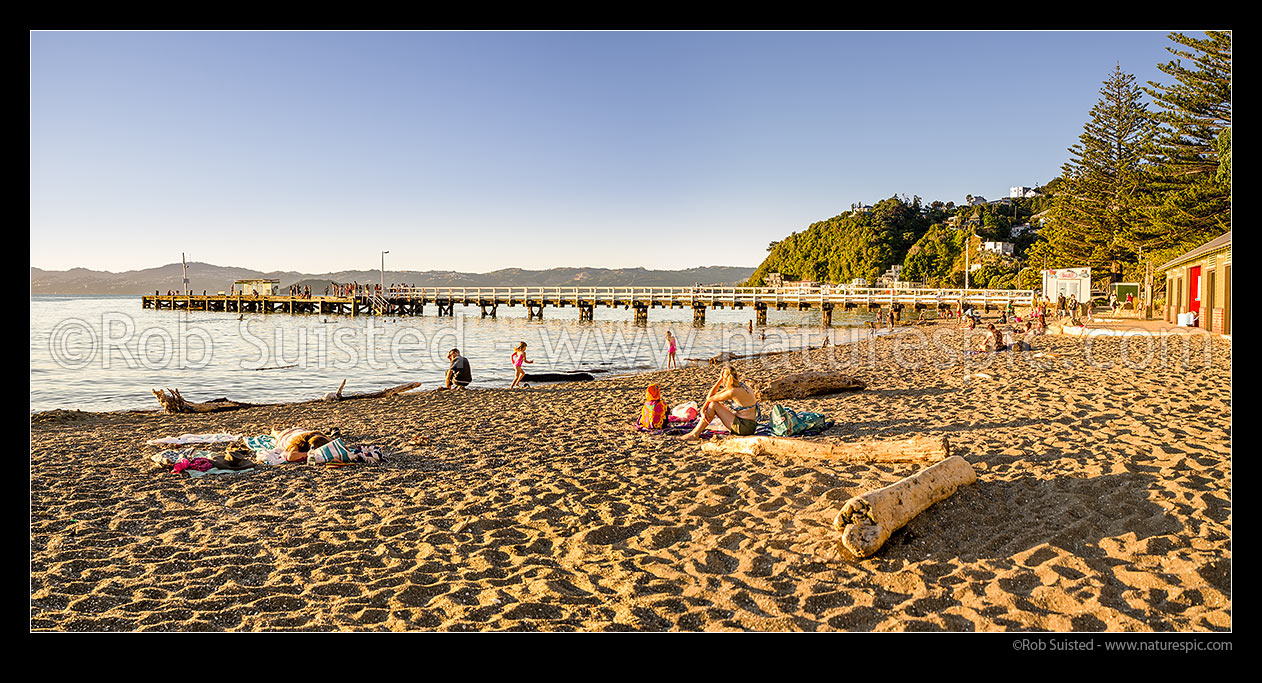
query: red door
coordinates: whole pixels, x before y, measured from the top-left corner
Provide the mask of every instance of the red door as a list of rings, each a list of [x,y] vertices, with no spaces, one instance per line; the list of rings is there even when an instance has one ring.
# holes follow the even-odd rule
[[[1199,315],[1200,311],[1201,297],[1201,266],[1191,267],[1189,274],[1189,310]]]

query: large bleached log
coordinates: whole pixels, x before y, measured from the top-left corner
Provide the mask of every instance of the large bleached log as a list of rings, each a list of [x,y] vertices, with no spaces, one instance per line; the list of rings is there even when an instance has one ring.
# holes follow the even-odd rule
[[[769,401],[793,398],[799,398],[842,391],[852,391],[865,389],[867,384],[844,372],[830,371],[808,371],[773,379],[758,392],[760,400]]]
[[[942,460],[949,456],[949,445],[946,437],[915,437],[903,440],[883,441],[871,441],[848,443],[829,440],[814,440],[769,436],[733,436],[706,442],[701,445],[702,452],[714,454],[794,456],[840,460],[863,463],[874,462],[932,462]]]
[[[952,456],[886,487],[857,496],[847,501],[834,520],[834,527],[842,534],[841,543],[857,557],[867,557],[879,550],[892,534],[930,506],[949,497],[960,487],[976,481],[976,476],[970,464],[960,456]]]

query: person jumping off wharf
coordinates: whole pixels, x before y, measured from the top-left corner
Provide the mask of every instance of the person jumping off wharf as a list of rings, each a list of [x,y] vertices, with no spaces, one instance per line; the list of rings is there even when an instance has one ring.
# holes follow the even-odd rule
[[[686,441],[699,440],[701,434],[716,416],[730,429],[733,435],[744,436],[753,435],[757,428],[757,422],[760,417],[759,404],[757,397],[749,387],[740,381],[737,372],[729,366],[724,366],[719,379],[711,388],[708,393],[696,426],[692,431],[678,438]]]
[[[451,364],[446,374],[446,381],[444,389],[464,389],[471,381],[471,370],[468,360],[460,355],[459,349],[453,348],[449,352],[447,357]]]
[[[526,344],[523,340],[514,348],[514,352],[511,357],[511,361],[515,368],[515,378],[510,388],[517,388],[525,374],[523,367],[523,363],[529,363],[533,364],[533,360],[526,360]]]

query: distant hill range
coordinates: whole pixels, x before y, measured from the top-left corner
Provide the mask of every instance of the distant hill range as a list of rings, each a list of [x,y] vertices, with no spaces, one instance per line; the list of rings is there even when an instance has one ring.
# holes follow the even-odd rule
[[[748,279],[756,269],[750,267],[709,266],[680,270],[650,270],[642,268],[557,268],[542,270],[505,269],[480,274],[449,271],[385,271],[386,283],[404,283],[419,286],[489,287],[494,286],[614,286],[675,287],[690,286],[698,282],[706,284],[733,284]],[[103,294],[136,295],[180,289],[182,285],[182,267],[177,263],[154,268],[117,273],[76,268],[64,271],[48,271],[31,266],[31,294]],[[359,270],[320,274],[307,274],[289,271],[262,272],[243,268],[225,267],[202,263],[190,263],[188,274],[190,290],[200,293],[203,289],[209,292],[228,291],[234,281],[242,279],[278,279],[283,290],[294,284],[311,287],[313,293],[322,294],[329,283],[379,283],[382,272],[375,270]]]

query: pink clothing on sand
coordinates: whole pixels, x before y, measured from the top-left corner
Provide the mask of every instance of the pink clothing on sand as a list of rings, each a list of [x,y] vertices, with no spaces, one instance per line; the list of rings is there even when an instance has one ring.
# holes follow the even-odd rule
[[[512,362],[514,366],[519,369],[521,368],[525,359],[525,353],[514,353],[512,356]]]

